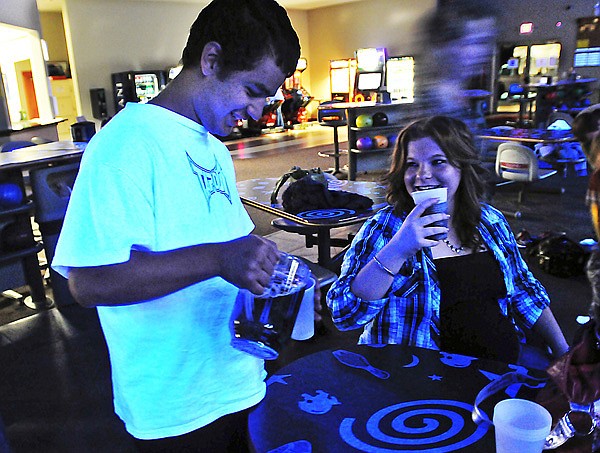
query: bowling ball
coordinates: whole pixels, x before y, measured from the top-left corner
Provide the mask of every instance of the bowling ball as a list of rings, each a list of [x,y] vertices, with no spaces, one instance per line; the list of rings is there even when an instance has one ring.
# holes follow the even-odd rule
[[[373,140],[369,137],[362,137],[358,139],[357,140],[356,145],[359,150],[367,150],[372,148],[373,146]]]
[[[371,115],[363,114],[360,115],[356,117],[356,127],[361,128],[373,127],[373,119]]]
[[[379,135],[377,135],[373,137],[374,145],[376,148],[387,148],[388,146],[388,138],[385,136]]]
[[[10,223],[2,228],[1,233],[0,245],[2,250],[9,252],[21,250],[35,245],[35,242],[31,236],[31,232],[26,229],[21,225],[17,223]]]
[[[383,112],[378,112],[374,114],[372,118],[373,126],[379,127],[382,126],[387,126],[388,124],[388,119],[387,115]]]
[[[0,183],[0,208],[8,209],[16,207],[20,205],[23,201],[24,196],[22,191],[19,185],[12,183]]]
[[[397,134],[392,134],[387,137],[388,139],[388,146],[390,147],[394,147],[397,141]]]

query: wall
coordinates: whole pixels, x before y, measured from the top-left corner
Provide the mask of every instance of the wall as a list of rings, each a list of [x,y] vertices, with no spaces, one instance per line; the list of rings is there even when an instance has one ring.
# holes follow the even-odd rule
[[[40,12],[40,18],[42,30],[42,36],[47,45],[49,58],[50,61],[68,61],[67,43],[65,37],[65,31],[61,12]]]
[[[0,42],[0,60],[3,73],[8,77],[5,81],[10,85],[16,78],[14,67],[14,62],[31,59],[31,66],[38,105],[41,120],[49,120],[54,117],[51,106],[46,75],[46,70],[39,39],[41,35],[41,27],[37,5],[35,0],[0,0],[0,23],[7,24],[11,26],[21,27],[26,30],[14,30],[20,37],[13,40],[8,33],[2,32],[4,41]],[[19,120],[18,110],[22,109],[18,105],[11,113],[12,123]],[[18,99],[16,95],[12,98]],[[11,84],[16,87],[15,83]]]
[[[32,29],[38,31],[41,35],[41,28],[38,10],[37,7],[36,0],[2,0],[0,3],[0,22],[16,26]]]
[[[386,47],[389,56],[410,55],[416,53],[419,36],[417,30],[421,17],[436,6],[436,0],[366,0],[333,7],[321,8],[309,11],[309,26],[311,37],[309,67],[311,78],[311,94],[321,100],[330,100],[329,69],[329,60],[354,57],[354,50],[364,47]]]
[[[109,114],[114,113],[113,96],[110,77],[112,73],[130,70],[166,69],[177,64],[186,42],[189,29],[203,5],[178,2],[123,2],[119,0],[105,0],[101,2],[90,0],[66,0],[64,13],[73,77],[77,79],[78,89],[81,100],[81,111],[89,120],[93,120],[89,92],[90,88],[105,88],[108,99]],[[306,13],[298,11],[290,11],[290,17],[299,35],[303,46],[308,37]]]

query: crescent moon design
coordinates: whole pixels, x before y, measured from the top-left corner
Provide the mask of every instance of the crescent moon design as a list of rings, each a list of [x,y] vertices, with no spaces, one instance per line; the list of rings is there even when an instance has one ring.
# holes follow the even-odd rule
[[[417,366],[419,363],[420,362],[418,357],[415,354],[414,356],[413,354],[411,363],[408,364],[403,366],[405,368],[409,368]]]

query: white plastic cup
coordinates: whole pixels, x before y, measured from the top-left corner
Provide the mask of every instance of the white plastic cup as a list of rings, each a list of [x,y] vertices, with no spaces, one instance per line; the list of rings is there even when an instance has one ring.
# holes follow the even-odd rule
[[[550,432],[552,420],[551,414],[543,406],[531,401],[513,398],[501,401],[494,407],[493,422],[495,429],[496,453],[541,453],[546,439]]]
[[[447,213],[447,187],[442,187],[433,189],[416,191],[411,193],[411,195],[416,205],[417,205],[426,200],[434,198],[439,198],[438,203],[426,209],[423,214],[424,216],[436,213]],[[437,240],[441,240],[447,237],[447,233],[441,233],[433,235],[427,237],[430,239]],[[439,226],[448,227],[448,220],[442,220],[426,226]]]
[[[305,290],[291,335],[292,339],[301,341],[309,339],[314,336],[314,307],[315,280],[311,278],[312,282],[305,289]]]

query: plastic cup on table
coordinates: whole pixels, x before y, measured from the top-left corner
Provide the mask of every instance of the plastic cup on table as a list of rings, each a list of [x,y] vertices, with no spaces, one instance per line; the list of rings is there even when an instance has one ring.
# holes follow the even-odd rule
[[[493,422],[495,430],[496,453],[541,453],[547,436],[550,432],[552,420],[551,414],[542,406],[534,402],[522,399],[513,398],[501,401],[494,407]]]
[[[305,290],[298,312],[294,326],[291,335],[291,339],[301,341],[311,339],[314,335],[314,324],[315,320],[314,313],[314,298],[316,281],[313,278]]]

